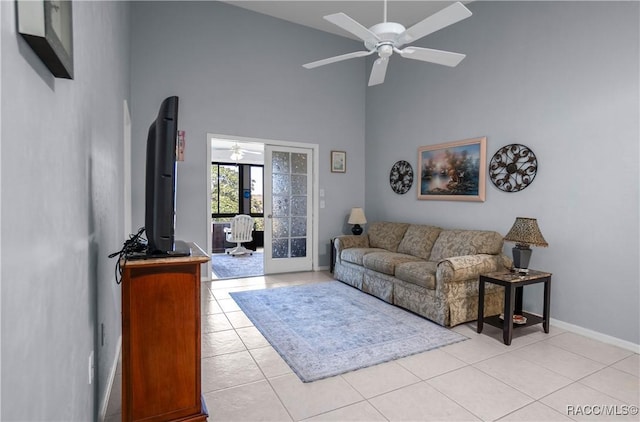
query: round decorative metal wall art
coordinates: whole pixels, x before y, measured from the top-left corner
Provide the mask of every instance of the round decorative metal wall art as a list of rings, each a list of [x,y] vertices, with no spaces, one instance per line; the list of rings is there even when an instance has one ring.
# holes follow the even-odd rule
[[[392,166],[389,177],[390,185],[393,191],[398,194],[404,194],[409,191],[412,185],[413,181],[413,170],[411,164],[403,160],[398,161]]]
[[[497,188],[506,192],[518,192],[530,185],[536,176],[538,164],[536,156],[531,149],[524,145],[518,144],[510,144],[499,149],[492,158],[489,165],[489,175],[492,182]]]

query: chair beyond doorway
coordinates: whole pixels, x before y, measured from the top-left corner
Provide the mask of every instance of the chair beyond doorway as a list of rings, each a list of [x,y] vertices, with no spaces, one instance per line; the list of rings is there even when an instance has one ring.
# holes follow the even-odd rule
[[[236,243],[236,247],[225,250],[226,254],[232,255],[234,256],[248,254],[252,256],[253,252],[242,245],[242,243],[247,243],[253,240],[252,234],[254,229],[254,221],[252,217],[248,215],[241,214],[234,217],[231,222],[231,227],[223,228],[226,235],[226,241],[232,243]]]

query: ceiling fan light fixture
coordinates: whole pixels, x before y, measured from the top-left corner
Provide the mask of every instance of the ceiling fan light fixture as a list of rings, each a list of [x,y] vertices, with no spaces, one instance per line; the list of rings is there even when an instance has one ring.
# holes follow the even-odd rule
[[[233,147],[232,145],[230,159],[236,161],[242,159],[244,154],[239,145],[236,143]]]
[[[392,55],[393,51],[393,46],[389,43],[385,43],[381,45],[377,49],[379,57],[383,58],[387,58]]]

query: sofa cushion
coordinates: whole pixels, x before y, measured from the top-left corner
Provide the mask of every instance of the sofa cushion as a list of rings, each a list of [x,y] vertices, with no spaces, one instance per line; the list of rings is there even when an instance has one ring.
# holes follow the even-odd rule
[[[417,261],[413,262],[406,262],[397,265],[395,271],[395,277],[401,280],[429,289],[434,290],[436,286],[436,276],[437,262],[429,261]]]
[[[382,273],[390,275],[394,275],[396,265],[406,262],[419,260],[420,259],[410,255],[389,252],[372,252],[363,256],[363,264],[365,268]]]
[[[397,252],[400,253],[409,254],[428,261],[432,248],[441,231],[438,227],[426,225],[420,225],[412,224],[407,229],[398,247]]]
[[[429,261],[438,261],[448,258],[458,256],[478,254],[500,254],[503,244],[503,238],[499,233],[492,231],[466,230],[443,230],[438,237],[432,249]]]
[[[489,254],[494,255],[502,253],[504,241],[503,235],[494,231],[474,231],[469,240],[476,250],[476,254]]]
[[[367,254],[373,252],[385,252],[385,249],[373,248],[349,248],[342,251],[340,256],[341,260],[352,263],[362,266],[363,264],[363,257]]]
[[[396,252],[399,244],[405,234],[406,231],[409,224],[405,223],[379,222],[374,222],[368,227],[369,246],[373,248],[381,248],[391,252]]]
[[[437,262],[443,259],[456,256],[471,255],[476,253],[475,249],[466,238],[466,235],[471,231],[451,230],[443,230],[439,235],[432,249],[429,261],[433,261]]]

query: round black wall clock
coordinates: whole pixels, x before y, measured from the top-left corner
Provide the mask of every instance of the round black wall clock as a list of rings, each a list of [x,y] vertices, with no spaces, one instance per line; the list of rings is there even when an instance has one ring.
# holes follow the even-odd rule
[[[510,144],[499,149],[492,158],[489,165],[489,175],[491,180],[496,187],[506,192],[518,192],[530,185],[536,176],[538,164],[536,156],[527,146],[519,144]]]
[[[398,161],[392,166],[389,177],[390,185],[393,191],[398,194],[404,194],[409,191],[412,185],[413,181],[413,170],[411,164],[403,160]]]

